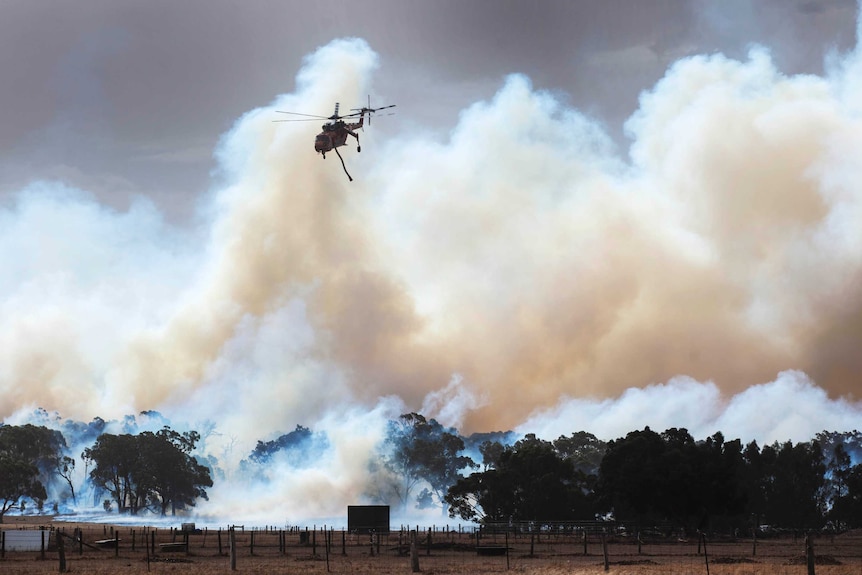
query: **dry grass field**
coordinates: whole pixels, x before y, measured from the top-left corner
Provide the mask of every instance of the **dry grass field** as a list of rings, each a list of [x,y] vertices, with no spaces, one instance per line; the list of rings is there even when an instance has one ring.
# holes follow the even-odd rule
[[[106,574],[168,573],[180,575],[231,573],[228,531],[206,530],[188,534],[172,529],[53,522],[32,518],[22,521],[9,518],[3,529],[38,529],[42,527],[63,532],[67,573]],[[412,573],[408,533],[393,532],[373,542],[369,536],[330,531],[328,548],[324,532],[309,530],[235,530],[237,574],[300,574],[399,575]],[[478,542],[485,552],[501,555],[478,554],[475,534],[432,530],[430,549],[426,531],[419,533],[417,549],[420,571],[425,574],[522,574],[555,575],[604,574],[605,570],[601,536],[588,536],[585,549],[583,535],[543,533],[534,538],[529,535],[487,535]],[[789,535],[757,541],[756,551],[751,540],[709,539],[705,550],[699,547],[696,539],[688,541],[675,538],[643,538],[640,546],[629,537],[607,537],[609,573],[620,575],[806,575],[804,538]],[[814,538],[817,575],[862,575],[862,532]],[[0,562],[0,575],[59,573],[59,554],[54,537],[46,551],[6,551]],[[105,541],[119,538],[118,549]],[[82,538],[75,541],[77,529]]]

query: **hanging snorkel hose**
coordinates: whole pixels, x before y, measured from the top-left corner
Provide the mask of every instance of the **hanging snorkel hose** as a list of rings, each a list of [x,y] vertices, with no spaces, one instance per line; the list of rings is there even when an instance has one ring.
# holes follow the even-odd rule
[[[341,161],[342,165],[343,168],[345,173],[351,182],[354,180],[352,178],[346,169],[346,166],[344,161],[337,147],[332,148],[336,153]]]

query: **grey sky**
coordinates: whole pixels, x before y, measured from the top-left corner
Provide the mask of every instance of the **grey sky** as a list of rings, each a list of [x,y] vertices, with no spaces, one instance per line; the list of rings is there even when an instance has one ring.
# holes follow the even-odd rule
[[[364,37],[381,58],[374,90],[389,102],[397,102],[399,114],[382,129],[389,131],[412,128],[446,132],[456,123],[458,112],[475,100],[491,98],[506,74],[520,72],[530,77],[536,88],[554,91],[572,106],[603,121],[613,138],[624,147],[622,123],[637,107],[638,93],[653,86],[673,61],[689,54],[719,52],[742,58],[753,42],[769,47],[779,68],[787,73],[822,72],[824,57],[831,50],[846,51],[854,42],[856,5],[852,0],[781,0],[708,2],[701,0],[613,0],[529,2],[478,0],[348,2],[153,0],[85,0],[70,2],[35,0],[0,0],[0,194],[9,195],[35,179],[57,179],[90,191],[109,205],[125,206],[133,193],[151,196],[170,218],[188,216],[194,200],[208,188],[212,151],[222,133],[245,111],[270,102],[275,95],[291,91],[303,57],[336,37]],[[321,102],[321,108],[308,113],[329,113],[331,102]]]

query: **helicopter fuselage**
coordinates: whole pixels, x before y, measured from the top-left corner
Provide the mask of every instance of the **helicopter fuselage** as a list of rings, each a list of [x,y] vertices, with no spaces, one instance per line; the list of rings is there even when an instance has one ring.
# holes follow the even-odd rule
[[[335,148],[345,145],[349,134],[356,138],[358,144],[358,135],[354,130],[363,127],[364,113],[358,123],[349,123],[339,120],[327,123],[322,126],[322,132],[316,136],[314,145],[315,151],[324,155]]]

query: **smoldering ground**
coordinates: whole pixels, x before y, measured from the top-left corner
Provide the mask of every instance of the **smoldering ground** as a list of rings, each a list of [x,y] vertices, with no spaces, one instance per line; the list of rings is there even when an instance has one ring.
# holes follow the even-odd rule
[[[293,90],[240,117],[216,149],[213,184],[192,226],[169,225],[144,197],[122,212],[58,182],[35,182],[2,206],[0,233],[0,414],[12,422],[39,406],[71,418],[112,417],[154,408],[176,422],[216,421],[223,445],[210,441],[212,452],[235,465],[254,442],[302,424],[327,430],[333,447],[301,474],[279,474],[255,506],[264,509],[286,499],[325,515],[360,496],[369,476],[368,455],[382,436],[385,420],[415,409],[466,432],[518,427],[556,435],[578,430],[598,431],[607,438],[647,425],[683,426],[748,439],[810,439],[812,431],[852,425],[862,410],[855,398],[862,330],[862,244],[860,178],[862,63],[856,51],[835,57],[823,76],[783,74],[764,47],[739,60],[717,54],[679,59],[655,86],[645,88],[626,125],[631,147],[621,152],[598,122],[517,74],[504,78],[496,94],[463,110],[446,138],[415,127],[383,139],[372,129],[362,133],[363,154],[346,152],[355,181],[350,184],[335,161],[323,161],[310,150],[316,128],[274,123],[275,110],[316,111],[337,101],[351,107],[373,93],[378,55],[361,39],[340,39],[307,55]],[[229,491],[213,489],[212,509],[233,504]]]

